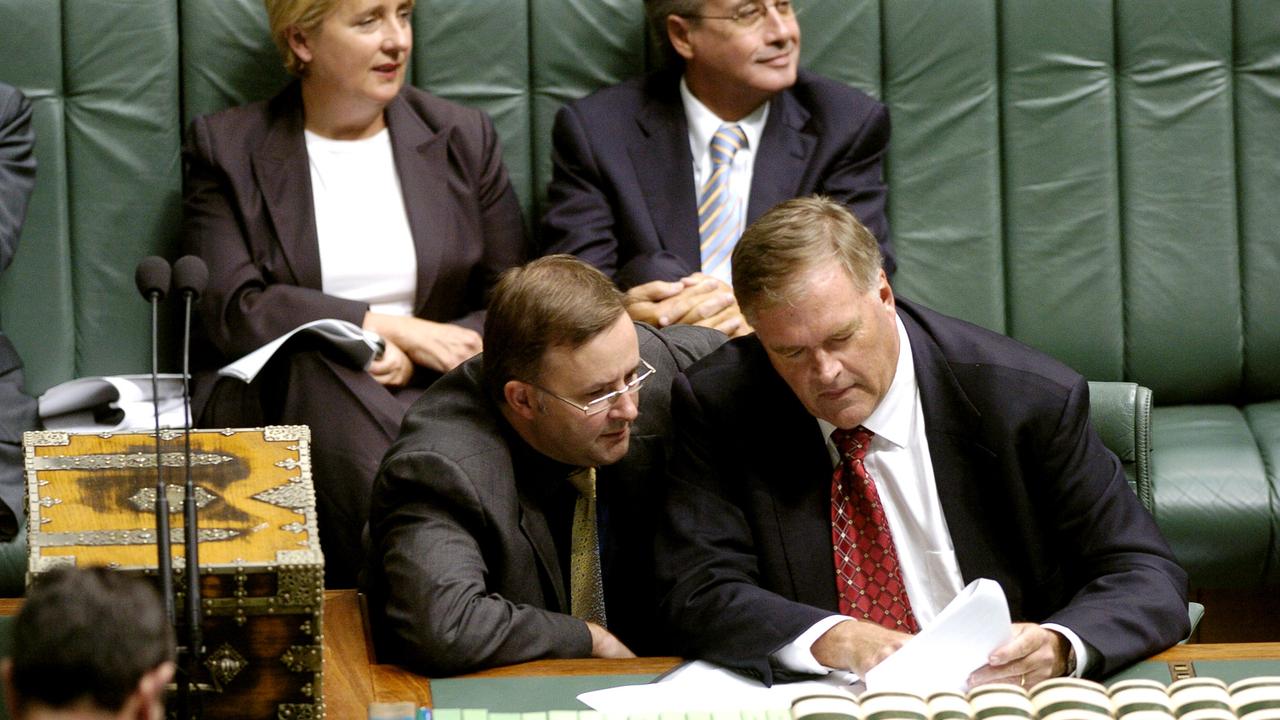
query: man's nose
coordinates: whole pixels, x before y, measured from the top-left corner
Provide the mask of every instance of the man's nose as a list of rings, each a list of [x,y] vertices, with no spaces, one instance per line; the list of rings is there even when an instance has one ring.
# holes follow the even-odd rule
[[[619,396],[610,411],[610,417],[617,420],[634,421],[639,413],[639,391],[626,392]]]
[[[822,350],[818,350],[814,356],[814,371],[818,379],[821,383],[826,384],[834,381],[840,373],[841,367],[840,363],[832,354]]]

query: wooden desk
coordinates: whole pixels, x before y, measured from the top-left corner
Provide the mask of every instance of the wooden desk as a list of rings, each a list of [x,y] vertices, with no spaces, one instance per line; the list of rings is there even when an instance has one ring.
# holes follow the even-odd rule
[[[462,677],[544,677],[590,675],[659,674],[678,666],[682,659],[673,657],[658,657],[621,660],[580,659],[568,660],[541,660],[477,672]],[[1177,646],[1151,657],[1152,661],[1176,663],[1210,660],[1235,660],[1280,659],[1280,642],[1256,643],[1191,644]],[[422,705],[430,705],[430,687],[427,679],[393,666],[374,665],[373,695],[380,701],[409,700]],[[326,704],[331,695],[326,688]]]
[[[325,592],[324,619],[324,695],[327,716],[337,718],[361,718],[366,716],[368,703],[407,700],[419,705],[431,705],[430,685],[428,679],[395,666],[370,663],[372,655],[355,591],[331,590]],[[661,657],[624,660],[543,660],[487,670],[466,677],[541,677],[583,675],[659,674],[679,665],[680,658]],[[1171,663],[1204,660],[1280,659],[1280,642],[1254,643],[1191,644],[1176,646],[1155,656],[1151,660]],[[21,605],[21,599],[0,599],[0,615],[15,615]]]

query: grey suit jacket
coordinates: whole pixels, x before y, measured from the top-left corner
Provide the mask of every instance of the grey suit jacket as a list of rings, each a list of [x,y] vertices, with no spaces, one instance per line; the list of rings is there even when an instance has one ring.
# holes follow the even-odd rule
[[[564,576],[545,515],[534,500],[538,483],[564,482],[564,477],[515,477],[510,443],[519,441],[484,392],[482,356],[468,361],[433,385],[406,415],[401,435],[385,457],[375,484],[370,521],[371,548],[370,579],[371,612],[383,657],[433,675],[457,673],[540,658],[590,656],[591,642],[585,623],[568,615]],[[670,381],[675,374],[724,341],[724,335],[706,328],[679,326],[660,331],[637,323],[641,355],[655,367],[656,373],[641,391],[640,412],[625,459],[599,470],[600,502],[612,509],[602,559],[610,630],[639,654],[661,650],[652,579],[652,539],[659,505],[668,434]]]
[[[14,256],[25,218],[27,205],[34,186],[36,163],[33,153],[35,138],[31,126],[31,105],[21,92],[0,82],[0,272],[8,267]],[[23,393],[22,362],[14,346],[0,329],[0,540],[7,539],[17,532],[17,520],[24,512],[22,505],[24,492],[21,450],[22,432],[37,428],[36,401]]]
[[[653,280],[675,280],[700,269],[701,264],[692,159],[678,73],[664,71],[609,87],[566,105],[558,112],[552,134],[553,172],[542,229],[543,254],[570,252],[612,276],[623,289]],[[896,266],[885,213],[887,190],[882,175],[890,134],[888,110],[869,96],[842,83],[801,70],[794,86],[774,96],[756,155],[746,219],[749,224],[779,202],[820,192],[846,205],[877,237],[890,275]]]

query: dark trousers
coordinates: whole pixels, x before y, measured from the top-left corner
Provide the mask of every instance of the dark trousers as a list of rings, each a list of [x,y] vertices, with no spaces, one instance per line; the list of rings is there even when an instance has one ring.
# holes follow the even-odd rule
[[[354,587],[366,556],[361,536],[368,517],[372,484],[383,455],[397,435],[405,413],[436,374],[419,371],[413,383],[403,388],[387,388],[377,383],[367,372],[340,364],[317,351],[302,351],[273,361],[249,386],[227,377],[217,382],[200,418],[204,427],[275,425],[306,425],[310,427],[312,470],[321,547],[325,557],[325,587]]]

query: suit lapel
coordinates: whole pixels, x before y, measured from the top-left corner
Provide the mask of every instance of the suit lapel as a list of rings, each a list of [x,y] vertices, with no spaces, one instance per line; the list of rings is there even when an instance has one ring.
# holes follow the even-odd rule
[[[693,185],[692,156],[689,147],[687,123],[675,83],[667,81],[646,104],[636,119],[642,136],[628,147],[628,153],[642,193],[646,200],[655,229],[664,248],[686,262],[690,268],[701,267],[698,232],[696,191]]]
[[[779,454],[786,460],[769,469],[774,478],[773,495],[780,531],[780,540],[790,572],[794,595],[797,601],[834,612],[838,610],[831,539],[830,488],[832,469],[825,443],[816,420],[801,409],[800,413],[788,415],[787,428],[775,442],[794,451]]]
[[[519,497],[520,526],[522,532],[533,548],[540,565],[540,575],[548,579],[556,598],[557,608],[548,608],[562,612],[569,612],[569,606],[565,591],[562,573],[552,536],[545,515],[538,507],[536,500],[527,494],[521,483],[517,479],[517,490]]]
[[[796,197],[805,171],[816,143],[816,137],[805,129],[811,115],[794,97],[788,89],[775,96],[755,155],[747,219],[748,225],[779,202]]]
[[[751,460],[762,464],[752,472],[767,487],[777,521],[776,540],[790,576],[792,595],[797,601],[834,612],[838,611],[830,531],[830,481],[832,470],[824,439],[817,423],[773,369],[763,349],[757,343],[755,351],[743,362],[758,365],[746,375],[763,379],[755,390],[761,418],[768,418],[750,425],[752,434],[744,445],[748,447],[772,447],[781,449]]]
[[[914,317],[909,307],[899,301],[899,312],[910,339],[936,486],[963,579],[966,583],[980,577],[998,579],[1007,589],[1006,572],[997,560],[1008,553],[986,528],[992,526],[983,498],[984,478],[991,475],[995,456],[981,441],[978,431],[983,419],[960,386],[934,338]]]
[[[386,119],[391,138],[393,154],[415,247],[417,263],[417,286],[414,306],[416,315],[423,315],[439,268],[444,236],[451,224],[441,219],[452,217],[457,210],[447,187],[448,169],[448,140],[453,128],[447,127],[435,132],[413,111],[401,93],[386,108]]]
[[[304,124],[299,87],[296,83],[273,101],[272,115],[273,121],[263,141],[251,154],[252,167],[285,258],[298,285],[322,290],[322,278],[310,172],[303,129]]]

